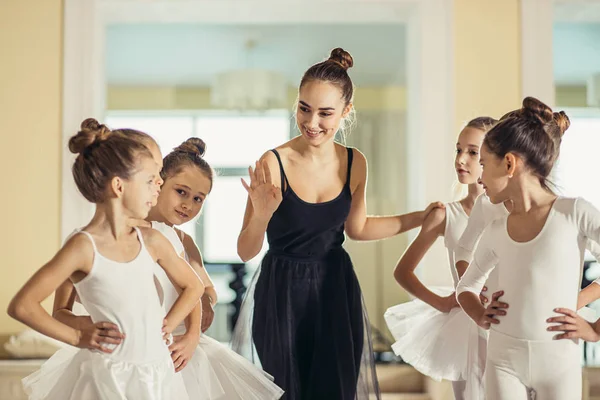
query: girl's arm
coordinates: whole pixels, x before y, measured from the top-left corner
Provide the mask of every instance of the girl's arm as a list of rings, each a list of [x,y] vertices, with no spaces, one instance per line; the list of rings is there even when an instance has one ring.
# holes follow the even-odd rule
[[[574,311],[566,308],[558,308],[553,311],[563,315],[548,318],[546,322],[560,325],[553,325],[546,328],[550,331],[562,331],[563,333],[555,336],[554,339],[572,339],[581,338],[587,341],[596,342],[600,339],[600,319],[594,323],[589,323]],[[575,220],[581,233],[586,239],[586,248],[592,252],[598,260],[600,253],[600,212],[590,203],[582,198],[575,199]],[[582,290],[578,296],[577,309],[580,309],[600,297],[600,282],[597,280]]]
[[[147,228],[140,228],[148,247],[155,260],[165,271],[169,278],[175,286],[181,288],[181,292],[177,300],[167,314],[166,319],[167,321],[164,329],[165,333],[172,333],[179,323],[185,319],[198,302],[204,291],[204,286],[201,280],[185,260],[178,255],[169,240],[161,233],[155,230]]]
[[[579,292],[577,306],[577,311],[581,308],[586,306],[596,300],[600,298],[600,283],[598,280],[593,282],[589,285]]]
[[[546,322],[550,323],[559,324],[548,327],[548,331],[557,331],[562,332],[554,337],[555,340],[564,339],[582,339],[589,342],[598,342],[600,339],[600,319],[591,323],[587,321],[575,312],[571,310],[563,308],[556,308],[555,312],[562,315],[549,318]]]
[[[45,335],[74,346],[94,348],[99,348],[99,345],[94,346],[82,340],[82,331],[66,324],[50,316],[41,305],[41,302],[49,296],[75,272],[80,271],[87,274],[91,269],[93,257],[93,248],[89,239],[80,234],[71,238],[48,263],[43,266],[28,280],[11,301],[8,307],[8,314],[13,318],[23,323],[33,329]]]
[[[594,256],[597,260],[600,259],[600,212],[590,203],[582,198],[575,199],[575,217],[580,230],[586,239],[586,247]],[[579,293],[578,297],[577,310],[600,298],[600,281],[597,280],[585,288]]]
[[[268,224],[273,214],[277,210],[282,199],[282,189],[277,186],[278,181],[276,178],[281,174],[273,172],[274,180],[271,171],[279,171],[277,159],[272,152],[267,152],[262,157],[260,161],[256,163],[255,169],[249,168],[250,186],[242,178],[242,183],[248,193],[248,198],[243,223],[242,229],[238,238],[237,246],[238,254],[242,261],[246,262],[256,256],[260,251],[264,242],[264,238]]]
[[[189,348],[195,350],[201,330],[201,320],[203,317],[203,310],[201,304],[197,304],[189,315],[185,319],[186,333],[181,336],[186,336],[190,344]],[[169,241],[180,258],[185,259],[185,255],[186,251],[183,242],[185,233],[177,229],[164,224],[159,223],[151,226],[162,233]],[[171,282],[178,293],[181,293],[181,288],[176,285],[176,283],[171,281]],[[195,341],[195,344],[190,343]],[[194,268],[191,264],[190,267]],[[204,281],[201,282],[205,285]]]
[[[182,242],[184,246],[185,251],[189,258],[189,262],[204,284],[205,288],[204,296],[209,296],[212,304],[214,305],[218,302],[217,293],[214,287],[214,285],[204,265],[202,256],[194,240],[188,235],[184,233]]]
[[[506,303],[498,301],[504,292],[500,291],[492,294],[492,300],[489,306],[485,307],[481,302],[479,296],[490,273],[496,266],[498,259],[488,242],[492,240],[484,234],[482,242],[478,247],[473,261],[460,280],[456,290],[458,302],[465,312],[480,326],[488,330],[491,324],[498,324],[500,321],[494,317],[500,315],[506,315],[504,309],[508,307]]]
[[[485,200],[485,195],[480,195],[477,199],[471,211],[466,228],[460,238],[455,254],[456,264],[455,266],[459,277],[462,277],[473,257],[473,253],[483,233],[485,228],[490,221],[489,210],[486,211],[483,203]]]
[[[190,313],[185,319],[186,332],[182,335],[173,337],[173,342],[169,347],[174,364],[176,373],[185,368],[195,352],[199,342],[200,334],[202,330],[202,322],[205,317],[205,313],[203,307],[202,300],[197,304],[195,305]],[[182,293],[181,288],[176,287],[179,293]],[[183,252],[180,256],[183,259],[185,259]],[[174,281],[173,285],[177,285]],[[204,295],[200,298],[203,299]]]
[[[377,240],[391,237],[412,229],[422,225],[425,218],[434,208],[444,208],[443,204],[438,202],[430,204],[426,210],[407,214],[390,216],[367,216],[366,196],[367,184],[367,161],[364,155],[360,151],[353,149],[354,151],[351,178],[351,188],[356,184],[356,189],[352,192],[352,198],[351,209],[345,225],[345,231],[352,240],[362,241]]]
[[[204,332],[211,326],[214,319],[214,307],[217,302],[217,293],[214,287],[214,285],[204,265],[202,256],[194,240],[188,235],[184,233],[183,242],[185,251],[188,256],[190,265],[198,275],[204,284],[205,286],[205,292],[201,299],[201,326],[196,328]]]
[[[185,368],[195,352],[199,341],[200,333],[206,331],[212,322],[214,316],[214,312],[207,296],[207,286],[205,286],[205,291],[199,302],[185,319],[186,331],[183,335],[174,337],[174,342],[169,347],[175,367],[175,372],[178,372]],[[187,252],[190,267],[197,273],[202,282],[206,285],[210,285],[210,289],[214,290],[213,284],[203,266],[201,257],[198,249],[192,239],[180,230],[172,230],[176,236],[174,239],[181,242],[183,247],[183,251],[180,257],[184,258]]]
[[[193,356],[198,346],[201,327],[201,319],[203,315],[203,311],[200,304],[197,304],[185,319],[186,332],[184,334],[173,336],[173,343],[170,344],[169,348],[176,372],[182,371]],[[151,227],[161,233],[169,241],[175,252],[181,259],[185,259],[185,249],[182,241],[184,237],[179,234],[185,235],[182,232],[162,223],[152,223]],[[180,295],[182,292],[182,288],[178,287],[176,282],[170,282]]]
[[[577,311],[581,308],[586,306],[596,300],[600,298],[600,278],[590,284],[579,292],[578,298]],[[598,262],[600,262],[600,245],[595,242],[591,240],[586,240],[586,249],[591,252]]]
[[[397,281],[403,288],[416,297],[442,312],[448,312],[458,304],[454,293],[447,297],[443,297],[434,293],[421,283],[414,272],[419,263],[438,237],[444,235],[446,220],[446,213],[444,209],[439,208],[432,211],[426,218],[418,235],[408,248],[399,261],[394,271],[394,276]]]
[[[80,330],[85,327],[93,324],[89,316],[81,316],[75,315],[72,311],[77,294],[72,282],[69,280],[65,280],[55,292],[53,308],[53,317],[67,325]]]

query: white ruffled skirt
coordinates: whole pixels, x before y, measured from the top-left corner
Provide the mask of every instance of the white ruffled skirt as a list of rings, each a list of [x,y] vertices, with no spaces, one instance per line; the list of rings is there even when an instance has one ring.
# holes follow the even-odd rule
[[[23,379],[23,386],[30,400],[131,400],[135,399],[154,400],[192,400],[187,394],[181,375],[174,372],[173,362],[170,357],[154,362],[139,364],[116,360],[102,353],[70,347],[58,351],[36,372]]]
[[[461,308],[454,308],[448,313],[443,313],[418,299],[391,307],[386,311],[384,317],[389,328],[396,341],[392,347],[395,354],[419,371],[435,380],[466,381],[465,398],[475,400],[484,398],[483,378],[486,358],[487,340],[487,331],[478,327]],[[452,293],[453,289],[447,289],[445,295]]]
[[[283,390],[274,383],[272,377],[261,369],[219,342],[205,335],[201,335],[198,347],[189,363],[181,372],[189,398],[193,400],[272,400],[279,399],[283,394]]]

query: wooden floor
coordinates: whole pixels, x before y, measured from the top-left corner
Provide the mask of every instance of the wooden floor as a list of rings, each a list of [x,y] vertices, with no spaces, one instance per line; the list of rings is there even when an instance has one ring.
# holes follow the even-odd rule
[[[450,382],[437,382],[425,377],[408,365],[378,365],[377,369],[382,393],[382,400],[453,400],[452,390]],[[0,400],[27,400],[21,386],[21,379],[38,369],[45,360],[0,360]],[[584,400],[600,400],[600,367],[586,367],[583,376]]]

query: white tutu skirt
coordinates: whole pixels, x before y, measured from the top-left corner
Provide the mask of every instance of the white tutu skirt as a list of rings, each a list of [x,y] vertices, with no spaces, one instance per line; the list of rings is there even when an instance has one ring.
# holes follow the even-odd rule
[[[132,400],[136,399],[153,400],[193,400],[188,397],[181,374],[175,374],[172,361],[169,357],[161,361],[142,364],[135,364],[112,359],[101,353],[70,347],[58,351],[36,372],[23,379],[24,390],[28,395],[30,400]]]
[[[435,380],[466,381],[466,399],[483,399],[483,377],[485,365],[487,342],[487,331],[480,328],[458,307],[453,309],[448,313],[443,313],[418,299],[412,301],[391,307],[386,311],[384,317],[389,328],[396,341],[392,346],[393,351],[405,361],[419,371]],[[454,291],[451,289],[437,289],[440,295],[446,296]]]
[[[189,363],[181,372],[189,398],[193,400],[278,400],[283,394],[283,390],[273,383],[273,378],[265,372],[221,343],[205,335],[202,335],[197,349]]]

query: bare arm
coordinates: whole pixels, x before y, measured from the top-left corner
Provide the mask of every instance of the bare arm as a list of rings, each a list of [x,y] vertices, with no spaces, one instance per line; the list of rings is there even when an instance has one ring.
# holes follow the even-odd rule
[[[596,300],[600,298],[600,280],[596,280],[585,288],[579,293],[578,300],[577,311],[581,308],[586,306]],[[594,241],[587,239],[586,244],[586,249],[591,252],[598,262],[600,262],[600,245]]]
[[[418,235],[408,248],[399,261],[394,271],[394,277],[401,286],[416,297],[442,312],[448,312],[454,307],[458,306],[454,293],[448,297],[443,297],[436,294],[431,291],[424,285],[420,281],[414,272],[423,257],[439,236],[443,236],[445,228],[446,214],[444,209],[435,209],[426,218]]]
[[[85,326],[92,323],[90,316],[81,316],[75,315],[72,311],[77,294],[71,281],[67,280],[61,284],[55,293],[53,308],[53,317],[67,325],[80,330]]]
[[[577,311],[581,308],[586,306],[596,300],[600,298],[600,282],[594,281],[582,290],[579,292],[577,306]]]
[[[363,154],[354,148],[354,152],[351,179],[351,187],[357,187],[353,190],[352,197],[351,209],[345,225],[345,231],[351,239],[359,241],[365,241],[385,239],[415,228],[422,225],[424,220],[428,213],[436,207],[444,208],[443,203],[436,203],[425,210],[406,214],[389,216],[367,216],[366,194],[367,190],[367,161]]]
[[[77,294],[73,284],[70,280],[65,280],[55,292],[53,308],[53,317],[69,326],[80,330],[93,324],[89,316],[80,316],[76,315],[72,312],[74,304],[76,300]],[[78,233],[79,229],[76,229],[68,236],[63,244]]]
[[[238,245],[237,243],[238,254],[242,261],[247,262],[256,256],[261,250],[269,220],[258,217],[254,215],[252,204],[250,198],[248,197],[243,223],[242,229],[238,238]]]
[[[189,361],[193,356],[198,346],[201,329],[201,322],[205,317],[203,305],[198,302],[191,312],[185,319],[186,330],[184,334],[173,336],[173,343],[170,344],[169,348],[176,372],[178,372],[185,368]],[[163,223],[152,223],[152,228],[163,234],[166,239],[170,242],[174,250],[181,259],[184,260],[186,251],[184,244],[187,235],[179,230],[173,228]],[[178,286],[176,282],[170,282],[180,295],[183,290]],[[190,266],[188,268],[194,268]]]
[[[596,258],[600,258],[600,211],[589,202],[582,198],[577,198],[575,204],[575,217],[580,231],[586,239],[586,247]],[[600,297],[600,282],[594,282],[581,291],[578,297],[578,309],[592,302]]]
[[[192,327],[195,334],[197,328],[203,332],[204,332],[210,327],[214,319],[214,307],[218,300],[217,294],[212,281],[204,265],[202,256],[194,240],[188,235],[184,233],[183,242],[185,251],[188,256],[190,265],[198,275],[205,285],[205,291],[198,307],[201,307],[201,320],[199,326],[192,324],[192,321],[189,322],[188,332]],[[199,312],[195,308],[192,314]]]
[[[166,237],[159,232],[151,229],[141,228],[149,251],[154,256],[156,261],[164,270],[169,278],[175,286],[181,288],[181,292],[178,298],[166,316],[167,322],[165,329],[165,333],[171,333],[181,321],[183,321],[197,304],[204,291],[204,287],[201,280],[187,262],[178,255],[171,244]]]
[[[182,241],[185,251],[188,256],[190,265],[198,275],[204,284],[205,288],[204,296],[209,296],[213,305],[217,303],[217,293],[214,287],[214,285],[204,265],[202,256],[194,240],[189,235],[185,234]]]
[[[282,199],[282,189],[278,187],[271,175],[279,176],[279,173],[276,174],[272,171],[279,171],[277,161],[273,152],[267,152],[256,165],[255,169],[249,168],[250,182],[249,186],[242,178],[242,182],[248,193],[248,198],[242,228],[238,240],[237,247],[240,258],[245,262],[256,256],[260,251],[264,242],[264,238],[268,224],[273,214],[277,210]]]
[[[90,241],[82,235],[74,235],[50,261],[43,266],[28,280],[11,301],[8,307],[8,314],[13,318],[21,322],[35,330],[45,335],[74,346],[79,346],[81,337],[81,331],[62,322],[49,315],[41,305],[41,302],[49,296],[75,272],[80,271],[89,274],[93,257],[93,249]]]
[[[202,306],[201,301],[195,305],[190,313],[185,317],[184,321],[186,328],[186,335],[192,336],[197,339],[200,335],[201,330],[202,312]],[[181,293],[181,289],[177,291]],[[167,315],[167,322],[169,319]]]

